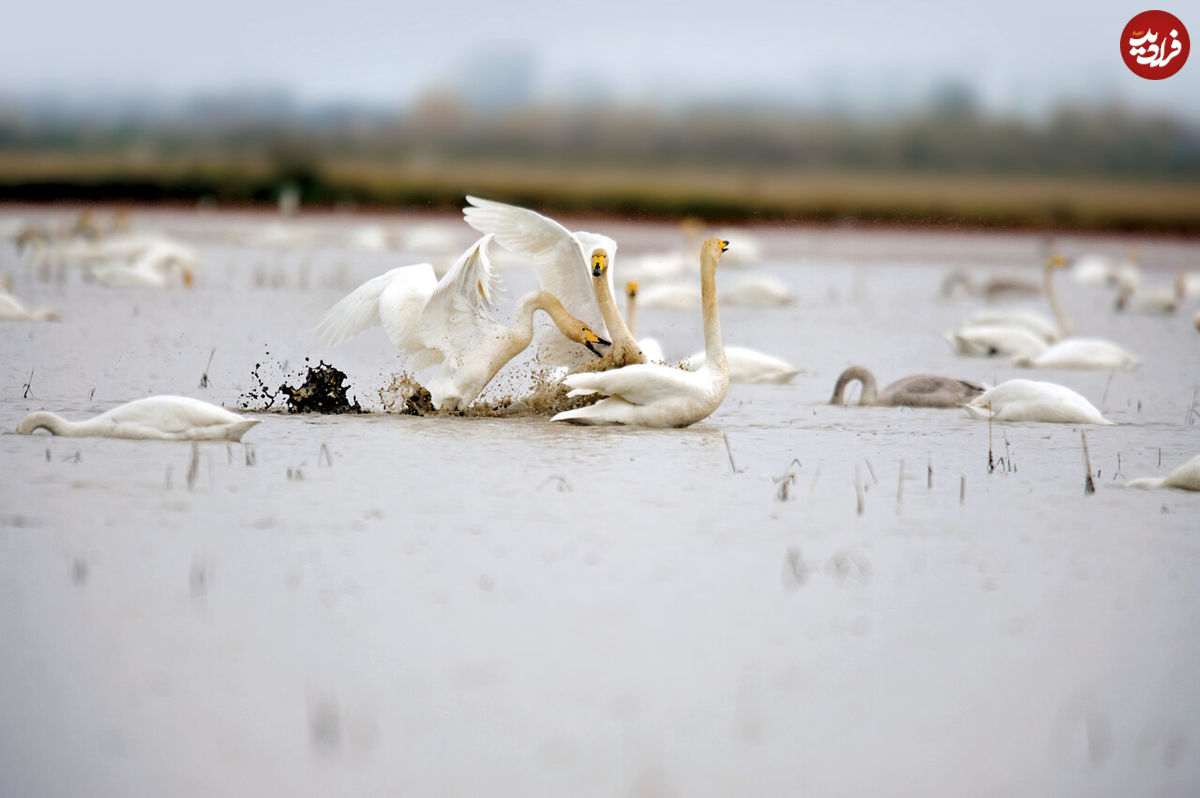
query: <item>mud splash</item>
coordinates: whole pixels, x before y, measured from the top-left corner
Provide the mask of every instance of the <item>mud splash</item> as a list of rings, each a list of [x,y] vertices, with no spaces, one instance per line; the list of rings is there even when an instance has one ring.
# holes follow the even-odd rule
[[[256,363],[251,373],[256,385],[239,397],[239,406],[244,409],[264,411],[273,408],[278,400],[282,400],[282,408],[289,413],[307,413],[312,412],[326,414],[365,413],[358,402],[350,400],[346,374],[330,364],[320,361],[316,367],[308,365],[304,379],[298,387],[293,387],[285,382],[272,392],[261,376],[262,363]]]
[[[404,372],[393,374],[388,386],[379,390],[379,398],[385,412],[419,416],[444,415],[484,418],[506,418],[550,416],[562,411],[590,405],[599,400],[600,396],[567,397],[568,391],[552,368],[532,373],[532,386],[522,385],[520,390],[497,395],[494,388],[473,402],[466,410],[461,412],[439,411],[434,408],[428,390],[413,376]]]

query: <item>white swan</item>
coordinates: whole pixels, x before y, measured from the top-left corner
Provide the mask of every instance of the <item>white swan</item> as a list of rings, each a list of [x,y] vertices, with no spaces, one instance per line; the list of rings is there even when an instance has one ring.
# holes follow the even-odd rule
[[[724,346],[730,383],[740,383],[753,384],[762,383],[785,384],[801,371],[780,358],[745,347],[735,346]],[[639,290],[637,281],[628,281],[626,289],[627,300],[626,316],[630,332],[636,336],[636,312],[638,304]],[[645,337],[636,339],[648,362],[666,364],[667,360],[660,343],[654,338]],[[687,371],[697,371],[705,365],[706,353],[702,350],[679,362],[679,367]]]
[[[1033,355],[1020,355],[1012,358],[1011,362],[1015,365],[1025,367],[1111,371],[1133,369],[1141,362],[1135,355],[1116,344],[1103,339],[1081,338],[1068,338],[1053,345],[1041,353]]]
[[[1101,416],[1100,412],[1081,395],[1063,386],[1052,383],[1020,379],[1013,379],[989,389],[964,405],[964,409],[974,418],[985,420],[989,418],[999,421],[1026,421],[1072,423],[1113,424]]]
[[[212,404],[188,397],[168,395],[157,395],[128,402],[85,421],[70,422],[51,412],[41,411],[28,414],[17,427],[17,433],[31,434],[38,429],[45,429],[52,434],[69,437],[104,437],[136,439],[193,440],[223,440],[239,441],[248,430],[259,423],[259,419],[248,419]]]
[[[1126,286],[1136,287],[1140,282],[1140,270],[1132,259],[1123,259],[1097,254],[1085,254],[1074,259],[1070,268],[1070,275],[1073,281],[1079,284],[1097,286]]]
[[[41,321],[45,320],[54,321],[61,320],[61,316],[57,310],[47,307],[40,307],[31,310],[25,307],[17,298],[6,291],[0,289],[0,321]]]
[[[1040,336],[1020,327],[979,325],[977,326],[966,326],[946,334],[946,338],[957,353],[971,356],[984,357],[999,355],[1008,357],[1021,356],[1033,357],[1047,351],[1048,345]]]
[[[1051,307],[1054,317],[1053,322],[1040,314],[1029,310],[991,310],[978,313],[966,321],[962,330],[981,326],[991,328],[1010,327],[1030,332],[1048,344],[1070,333],[1072,325],[1060,303],[1054,288],[1053,274],[1055,270],[1065,267],[1066,261],[1060,256],[1048,256],[1044,262],[1042,280],[1044,293]],[[1029,354],[1024,352],[1003,352],[1000,354]]]
[[[440,363],[438,371],[427,384],[436,409],[463,410],[474,400],[501,368],[529,345],[533,336],[533,312],[545,310],[565,337],[588,348],[598,358],[597,344],[608,345],[578,319],[568,314],[557,299],[545,291],[531,292],[518,301],[513,328],[506,328],[493,320],[486,310],[497,287],[486,249],[493,236],[487,234],[468,249],[441,281],[435,281],[430,264],[400,267],[367,282],[332,306],[315,326],[326,345],[333,346],[380,322],[395,347],[413,356],[408,365],[415,372]]]
[[[464,208],[464,218],[469,225],[482,233],[494,235],[497,242],[507,249],[531,259],[542,289],[560,300],[568,313],[576,317],[602,337],[608,338],[613,343],[607,355],[613,366],[644,362],[644,357],[616,307],[612,287],[613,277],[608,268],[615,259],[616,242],[607,236],[585,232],[571,232],[557,222],[532,210],[502,203],[468,196],[469,207]],[[598,264],[604,264],[601,281],[592,279]],[[542,352],[546,352],[548,346],[561,348],[561,344],[553,339],[543,344]]]
[[[701,307],[701,294],[694,282],[672,282],[647,286],[640,291],[639,298],[639,304],[645,308],[668,310],[693,310]]]
[[[944,408],[959,407],[984,392],[984,387],[961,380],[933,375],[912,375],[893,382],[878,393],[875,377],[869,370],[861,366],[848,367],[838,378],[829,404],[845,405],[844,392],[847,385],[856,380],[863,385],[859,405],[870,406],[899,406]]]
[[[780,280],[768,275],[747,275],[720,292],[721,303],[735,306],[761,308],[785,306],[793,302],[794,298],[787,285]]]
[[[1171,287],[1158,286],[1154,287],[1146,286],[1120,286],[1114,305],[1114,310],[1144,315],[1172,315],[1177,312],[1185,294],[1185,287],[1181,274]]]
[[[551,420],[585,424],[624,424],[657,427],[686,427],[706,417],[719,407],[726,394],[729,381],[718,312],[715,273],[720,256],[729,243],[716,238],[706,240],[701,250],[701,273],[706,360],[704,367],[694,373],[655,364],[636,364],[604,372],[575,374],[564,379],[565,384],[572,389],[568,396],[602,394],[607,397],[593,405],[559,413]]]
[[[1126,483],[1126,487],[1145,489],[1174,488],[1192,491],[1200,491],[1200,455],[1197,455],[1162,478],[1140,478],[1132,480]]]
[[[750,348],[734,345],[726,345],[724,349],[726,356],[729,380],[730,384],[785,384],[802,371],[783,359]],[[706,361],[706,351],[700,351],[681,361],[679,367],[687,371],[697,371],[703,367]]]

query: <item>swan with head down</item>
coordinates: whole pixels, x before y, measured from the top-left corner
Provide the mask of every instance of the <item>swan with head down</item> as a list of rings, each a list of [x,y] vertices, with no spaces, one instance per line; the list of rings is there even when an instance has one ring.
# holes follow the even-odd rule
[[[128,402],[84,421],[71,422],[51,412],[41,411],[29,414],[18,424],[17,433],[30,434],[42,428],[54,435],[69,437],[104,437],[134,439],[191,440],[222,440],[239,441],[248,430],[260,422],[256,419],[247,419],[221,407],[189,397],[169,395],[157,395]]]
[[[863,385],[859,405],[948,408],[961,406],[985,391],[983,387],[966,381],[934,375],[914,375],[903,378],[889,384],[880,393],[873,374],[863,366],[853,366],[844,370],[837,380],[830,404],[845,405],[844,393],[848,384],[857,380]]]

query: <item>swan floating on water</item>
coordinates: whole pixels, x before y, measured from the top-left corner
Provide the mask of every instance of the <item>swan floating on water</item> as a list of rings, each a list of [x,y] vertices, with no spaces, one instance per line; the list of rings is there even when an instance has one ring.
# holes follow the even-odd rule
[[[863,385],[858,405],[924,407],[943,408],[959,407],[984,392],[984,387],[969,382],[935,375],[912,375],[893,382],[877,393],[876,379],[869,370],[861,366],[853,366],[844,370],[837,380],[830,404],[845,405],[844,392],[847,385],[856,380]]]
[[[571,232],[557,222],[532,210],[468,195],[469,206],[463,210],[466,223],[482,233],[491,234],[506,249],[531,259],[542,289],[560,300],[568,313],[580,320],[598,335],[613,342],[606,357],[613,367],[645,362],[645,358],[617,309],[613,295],[613,276],[609,268],[615,258],[616,242],[608,236],[586,232]],[[596,266],[601,260],[605,267],[597,274]]]
[[[997,421],[1020,421],[1107,424],[1113,423],[1103,418],[1098,409],[1076,392],[1059,384],[1021,379],[1013,379],[989,389],[965,404],[964,408],[971,417],[985,420],[990,418]]]
[[[190,397],[167,395],[158,395],[132,401],[104,412],[88,420],[76,422],[69,421],[51,412],[41,411],[29,414],[18,424],[17,433],[31,434],[38,429],[45,429],[54,435],[69,437],[103,437],[135,439],[192,440],[222,440],[239,441],[248,430],[259,423],[259,419],[247,419],[221,407]]]
[[[1145,489],[1172,488],[1193,491],[1200,491],[1200,455],[1197,455],[1162,478],[1139,478],[1127,482],[1126,487]]]
[[[728,246],[728,242],[713,238],[706,241],[701,250],[701,273],[706,361],[704,366],[694,373],[655,364],[636,364],[608,371],[570,375],[563,382],[572,389],[568,396],[603,394],[606,398],[593,405],[559,413],[552,420],[592,425],[605,424],[624,424],[654,427],[686,427],[710,415],[724,400],[729,382],[718,311],[715,272],[721,255]]]
[[[1114,371],[1132,369],[1140,363],[1139,359],[1129,351],[1107,340],[1087,338],[1069,338],[1055,344],[1039,354],[1031,355],[1020,355],[1012,358],[1013,365],[1041,368],[1074,369]]]
[[[436,409],[465,410],[504,365],[529,346],[533,336],[533,315],[538,309],[547,312],[565,338],[587,347],[597,358],[603,355],[594,347],[609,344],[563,308],[558,299],[544,291],[531,292],[518,300],[513,327],[508,329],[491,318],[487,309],[497,288],[497,280],[487,255],[487,246],[493,237],[489,234],[476,241],[460,258],[441,281],[435,280],[431,264],[420,264],[394,269],[363,284],[330,308],[315,326],[324,343],[332,347],[380,322],[391,341],[400,350],[413,356],[408,365],[415,373],[440,363],[437,373],[428,382],[431,399]]]

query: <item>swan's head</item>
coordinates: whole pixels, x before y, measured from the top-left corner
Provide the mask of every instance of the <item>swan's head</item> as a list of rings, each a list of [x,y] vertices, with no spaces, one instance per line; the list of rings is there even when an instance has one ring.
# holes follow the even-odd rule
[[[578,343],[582,343],[599,358],[603,357],[602,353],[596,349],[596,346],[611,346],[611,342],[601,338],[585,325],[581,323],[578,325],[581,332],[573,339]]]
[[[1046,264],[1047,269],[1050,270],[1064,268],[1067,266],[1067,259],[1061,255],[1052,255],[1047,257]]]
[[[712,258],[719,261],[721,254],[727,251],[729,245],[728,241],[717,238],[708,238],[702,246],[702,254]]]
[[[594,277],[602,277],[606,272],[609,265],[609,255],[603,248],[597,248],[592,251],[590,260],[591,262],[591,272]]]
[[[628,281],[626,287],[626,294],[629,299],[635,299],[637,295],[639,287],[637,281]]]

